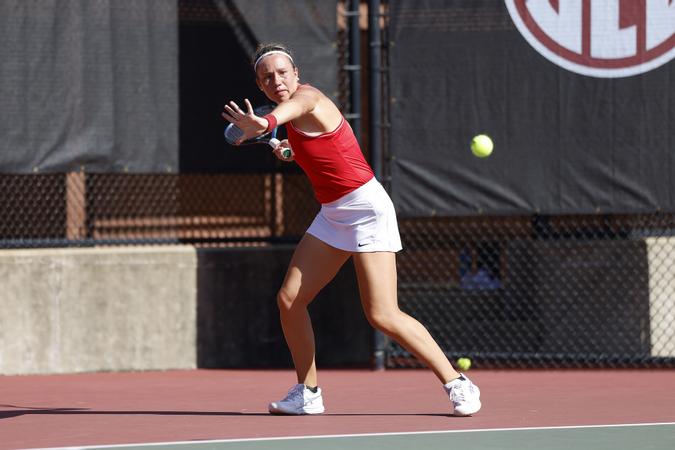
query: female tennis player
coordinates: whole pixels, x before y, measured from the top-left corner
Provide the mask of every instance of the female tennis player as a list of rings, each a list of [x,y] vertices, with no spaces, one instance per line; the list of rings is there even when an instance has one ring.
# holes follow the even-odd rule
[[[455,415],[471,415],[481,408],[479,389],[465,376],[457,372],[424,326],[399,309],[397,299],[397,277],[395,254],[402,248],[393,204],[366,161],[350,126],[334,103],[316,88],[299,82],[299,73],[290,51],[282,44],[260,45],[252,60],[258,86],[271,101],[278,104],[273,111],[263,117],[256,116],[248,99],[244,100],[245,110],[232,101],[224,106],[223,118],[241,129],[244,133],[239,142],[264,134],[284,123],[289,137],[274,149],[275,156],[283,160],[294,159],[308,176],[321,209],[296,248],[277,298],[283,332],[294,363],[298,382],[282,400],[270,403],[269,411],[274,414],[319,414],[324,412],[322,392],[318,386],[313,329],[307,308],[318,293],[335,275],[348,258],[353,258],[363,309],[370,324],[396,341],[430,368],[442,383],[453,405]],[[290,147],[294,155],[290,158],[284,158],[281,151]]]

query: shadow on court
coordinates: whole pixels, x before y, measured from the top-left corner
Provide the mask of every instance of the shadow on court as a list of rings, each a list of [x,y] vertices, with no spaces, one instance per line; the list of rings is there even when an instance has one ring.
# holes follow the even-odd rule
[[[45,408],[8,405],[0,405],[3,408],[17,408],[13,410],[0,411],[0,420],[5,419],[13,418],[26,415],[109,415],[113,416],[117,415],[128,416],[140,415],[157,416],[234,416],[243,417],[247,416],[256,417],[263,416],[278,417],[269,413],[255,412],[215,411],[168,411],[126,410],[92,410],[85,408]],[[460,418],[449,414],[427,413],[413,413],[409,414],[397,413],[325,413],[320,416],[348,417],[352,416],[375,417],[383,417],[390,416],[394,417],[405,416],[417,417],[422,416]],[[279,418],[284,415],[278,415]]]

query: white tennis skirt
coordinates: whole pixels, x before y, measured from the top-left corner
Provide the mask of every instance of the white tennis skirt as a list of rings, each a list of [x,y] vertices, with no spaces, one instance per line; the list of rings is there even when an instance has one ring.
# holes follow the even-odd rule
[[[350,252],[399,252],[402,248],[394,206],[388,194],[377,179],[373,178],[365,184],[331,203],[322,204],[321,209],[306,232],[333,247]]]

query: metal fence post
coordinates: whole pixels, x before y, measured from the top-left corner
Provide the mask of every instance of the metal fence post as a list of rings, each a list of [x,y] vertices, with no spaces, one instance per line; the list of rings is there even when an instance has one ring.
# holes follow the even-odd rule
[[[369,137],[370,159],[377,180],[382,180],[382,148],[381,129],[382,115],[381,110],[382,98],[381,85],[382,81],[381,66],[381,51],[380,8],[381,4],[380,0],[369,0],[368,7],[369,64],[369,115],[370,123]],[[375,330],[374,338],[373,369],[382,371],[385,367],[386,337],[382,332]]]

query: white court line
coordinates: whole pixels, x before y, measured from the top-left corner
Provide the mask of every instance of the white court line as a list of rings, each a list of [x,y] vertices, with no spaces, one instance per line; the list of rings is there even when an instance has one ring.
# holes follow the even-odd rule
[[[440,434],[446,434],[488,432],[521,431],[554,430],[579,429],[606,428],[643,427],[669,425],[675,425],[675,422],[650,423],[613,424],[597,425],[563,426],[540,427],[494,428],[459,430],[423,431],[415,432],[397,432],[350,434],[276,437],[227,439],[217,440],[184,441],[166,442],[142,443],[131,444],[87,446],[58,447],[32,448],[23,450],[70,450],[124,448],[133,447],[147,447],[173,445],[193,445],[247,442],[258,442],[292,440],[323,439],[396,436]]]

